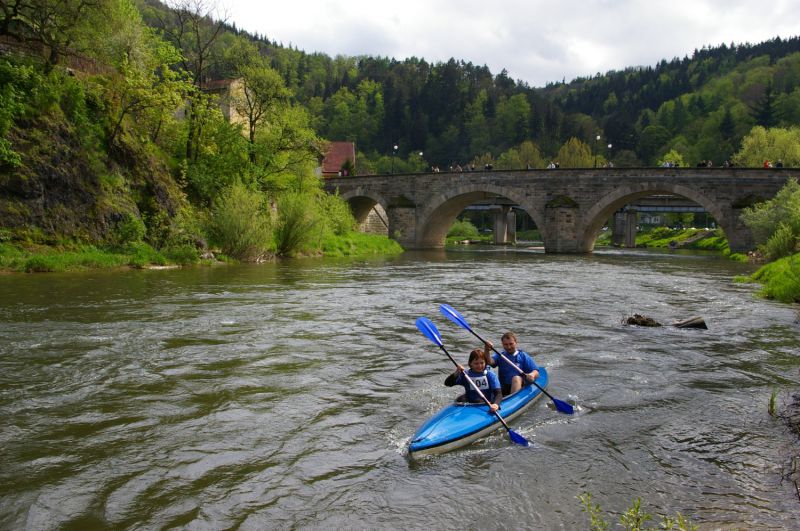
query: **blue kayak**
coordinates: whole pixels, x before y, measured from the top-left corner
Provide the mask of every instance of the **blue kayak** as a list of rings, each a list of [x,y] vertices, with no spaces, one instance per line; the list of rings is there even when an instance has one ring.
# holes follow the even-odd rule
[[[413,436],[409,445],[409,454],[413,456],[440,454],[467,445],[499,428],[503,428],[502,424],[485,404],[469,404],[456,402],[447,406],[425,422]],[[520,415],[532,405],[543,394],[540,389],[530,384],[514,394],[504,398],[501,403],[500,414],[507,423]],[[538,366],[539,374],[536,383],[542,388],[546,388],[548,381],[547,370]]]

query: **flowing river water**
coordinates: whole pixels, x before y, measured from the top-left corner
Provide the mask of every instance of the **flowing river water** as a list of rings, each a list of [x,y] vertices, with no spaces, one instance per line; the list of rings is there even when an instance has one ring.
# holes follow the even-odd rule
[[[314,259],[204,268],[0,276],[0,529],[588,529],[589,521],[577,496],[589,492],[613,523],[637,497],[650,514],[683,514],[705,529],[795,529],[800,518],[800,503],[794,484],[784,478],[798,439],[767,412],[771,389],[795,391],[800,383],[800,342],[794,308],[754,298],[754,285],[733,283],[734,275],[751,273],[754,267],[698,254],[599,251],[590,256],[554,256],[532,251],[479,250],[419,253],[367,260]],[[478,332],[498,344],[501,332],[514,329],[523,347],[551,372],[550,394],[576,405],[576,415],[560,415],[545,397],[511,425],[533,443],[528,449],[510,443],[504,429],[448,455],[409,459],[406,446],[419,425],[459,393],[442,385],[452,363],[413,326],[416,318],[425,314],[437,324],[449,351],[462,361],[478,341],[438,313],[440,302],[455,306]],[[698,315],[706,320],[709,330],[622,326],[622,317],[638,312],[666,323]]]

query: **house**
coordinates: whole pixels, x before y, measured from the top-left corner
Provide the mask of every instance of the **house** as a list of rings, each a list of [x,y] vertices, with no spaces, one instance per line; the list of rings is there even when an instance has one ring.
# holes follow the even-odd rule
[[[347,170],[343,170],[346,161],[350,161],[351,172],[355,171],[355,146],[353,142],[338,141],[328,142],[327,149],[321,162],[321,173],[322,177],[327,177],[345,175]]]
[[[242,94],[244,89],[243,80],[239,78],[236,79],[207,80],[203,82],[202,89],[205,93],[216,96],[221,111],[226,120],[230,123],[240,123],[247,126],[247,117],[240,115],[236,110],[232,98],[232,94]]]

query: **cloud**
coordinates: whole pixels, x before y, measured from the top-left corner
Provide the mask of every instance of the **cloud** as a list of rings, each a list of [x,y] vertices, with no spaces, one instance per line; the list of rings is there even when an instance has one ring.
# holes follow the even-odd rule
[[[799,34],[794,22],[800,18],[800,2],[779,0],[767,3],[759,0],[674,0],[668,3],[645,0],[564,0],[557,2],[538,0],[500,0],[490,3],[474,0],[407,0],[400,2],[379,2],[364,0],[344,0],[272,2],[260,0],[227,0],[231,19],[240,27],[302,50],[329,54],[386,56],[401,60],[413,56],[433,62],[447,61],[451,57],[478,65],[487,65],[495,74],[506,68],[511,78],[524,80],[533,86],[632,66],[655,65],[659,60],[691,55],[693,51],[707,45],[764,41],[776,36],[791,37]]]

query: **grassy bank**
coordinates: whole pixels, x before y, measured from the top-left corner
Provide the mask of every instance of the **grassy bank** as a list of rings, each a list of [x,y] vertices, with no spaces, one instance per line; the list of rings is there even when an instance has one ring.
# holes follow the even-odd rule
[[[749,277],[737,277],[737,281],[753,281],[761,283],[763,286],[758,295],[786,303],[800,303],[800,253],[765,264]]]
[[[7,243],[0,243],[0,271],[13,272],[53,272],[76,271],[95,269],[138,268],[169,266],[209,265],[213,263],[234,261],[219,253],[215,253],[213,258],[202,258],[198,250],[190,246],[185,246],[159,251],[144,243],[138,243],[114,248],[80,244],[66,244],[51,246]],[[323,243],[322,255],[338,257],[399,254],[403,249],[394,241],[382,236],[352,232],[327,238]]]

